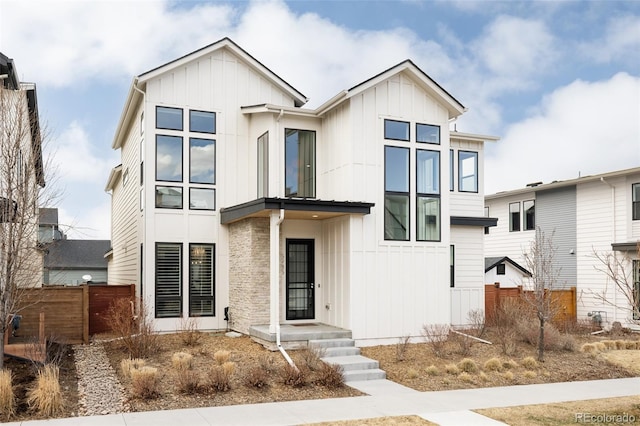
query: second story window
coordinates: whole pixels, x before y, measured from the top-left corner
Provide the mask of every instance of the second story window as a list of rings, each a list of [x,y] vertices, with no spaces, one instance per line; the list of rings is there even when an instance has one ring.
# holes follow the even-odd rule
[[[182,173],[183,161],[182,150],[183,138],[178,136],[156,135],[156,180],[160,181],[179,182],[183,182]]]
[[[478,153],[469,151],[458,151],[458,161],[459,189],[460,192],[471,192],[478,193]]]
[[[269,171],[268,162],[268,149],[269,135],[267,131],[257,139],[257,198],[268,197],[268,175]]]
[[[409,241],[409,149],[389,146],[385,146],[385,191],[384,214],[384,236],[385,240],[396,240]]]
[[[417,181],[416,190],[416,206],[417,210],[416,219],[416,239],[419,241],[440,241],[440,151],[416,150],[416,177]]]
[[[524,220],[524,230],[535,230],[535,200],[528,200],[523,202]]]
[[[640,220],[640,183],[632,184],[632,220]]]
[[[215,184],[215,140],[196,138],[189,138],[190,150],[190,183],[209,184]]]
[[[439,126],[416,123],[416,142],[438,144],[440,144],[440,128]]]
[[[407,141],[411,140],[410,139],[410,128],[408,122],[392,120],[384,119],[384,139]]]
[[[189,130],[193,132],[215,134],[216,132],[216,113],[212,112],[189,110]]]
[[[179,108],[164,107],[158,106],[156,108],[156,128],[159,129],[176,130],[180,131],[183,130],[183,110]]]
[[[315,155],[316,133],[313,131],[304,130],[286,129],[285,134],[285,197],[315,198],[315,176],[316,170]]]
[[[514,203],[509,203],[509,230],[513,232],[514,231],[520,231],[520,202]]]

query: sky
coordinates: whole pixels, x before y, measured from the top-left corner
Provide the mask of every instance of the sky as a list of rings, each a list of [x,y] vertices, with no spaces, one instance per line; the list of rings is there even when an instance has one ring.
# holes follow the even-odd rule
[[[36,83],[41,120],[48,134],[44,155],[55,165],[49,185],[62,193],[57,202],[60,222],[72,239],[110,239],[110,195],[104,191],[110,170],[120,163],[119,152],[110,149],[132,78],[227,36],[310,99],[306,107],[315,108],[333,96],[408,58],[469,109],[455,124],[457,131],[501,137],[485,147],[485,194],[520,188],[531,182],[562,180],[640,166],[640,2],[636,1],[402,1],[160,1],[58,1],[0,0],[0,52],[14,59],[21,81]]]

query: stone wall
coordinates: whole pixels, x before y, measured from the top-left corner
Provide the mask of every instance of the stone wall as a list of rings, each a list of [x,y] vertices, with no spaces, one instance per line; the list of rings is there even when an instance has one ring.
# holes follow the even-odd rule
[[[229,225],[229,296],[230,328],[239,332],[247,334],[250,325],[269,324],[270,314],[270,241],[269,218],[248,218]]]

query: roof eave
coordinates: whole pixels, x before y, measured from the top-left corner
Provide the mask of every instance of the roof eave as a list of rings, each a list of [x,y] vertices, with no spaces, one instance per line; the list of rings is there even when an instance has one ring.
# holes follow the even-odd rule
[[[141,94],[136,88],[136,84],[137,78],[134,78],[130,86],[126,101],[117,126],[115,135],[112,144],[112,149],[120,149],[124,143],[127,133],[128,124],[130,123],[136,110]]]
[[[113,190],[122,172],[122,164],[121,164],[111,169],[104,191],[107,192]]]

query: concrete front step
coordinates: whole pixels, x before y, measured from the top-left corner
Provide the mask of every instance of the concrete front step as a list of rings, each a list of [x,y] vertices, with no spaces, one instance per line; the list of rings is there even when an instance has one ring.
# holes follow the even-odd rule
[[[378,368],[373,369],[359,370],[348,371],[344,371],[343,375],[345,382],[357,381],[386,379],[386,372]]]
[[[319,350],[323,361],[327,363],[341,366],[345,382],[369,380],[386,379],[386,373],[380,369],[378,361],[370,359],[360,355],[360,348],[356,347],[354,339],[342,337],[343,338],[331,338],[312,340],[308,340],[308,347]]]
[[[342,347],[351,347],[355,346],[355,340],[348,338],[336,338],[334,339],[329,339],[309,340],[308,345],[313,348],[321,348]]]
[[[346,356],[326,357],[322,358],[323,361],[332,364],[336,364],[341,366],[344,372],[356,370],[376,369],[380,367],[378,361],[370,359],[360,355],[349,355],[351,356]]]
[[[347,356],[360,355],[361,351],[360,348],[353,346],[346,346],[342,347],[329,347],[321,349],[322,353],[321,355],[326,358],[331,357]]]

